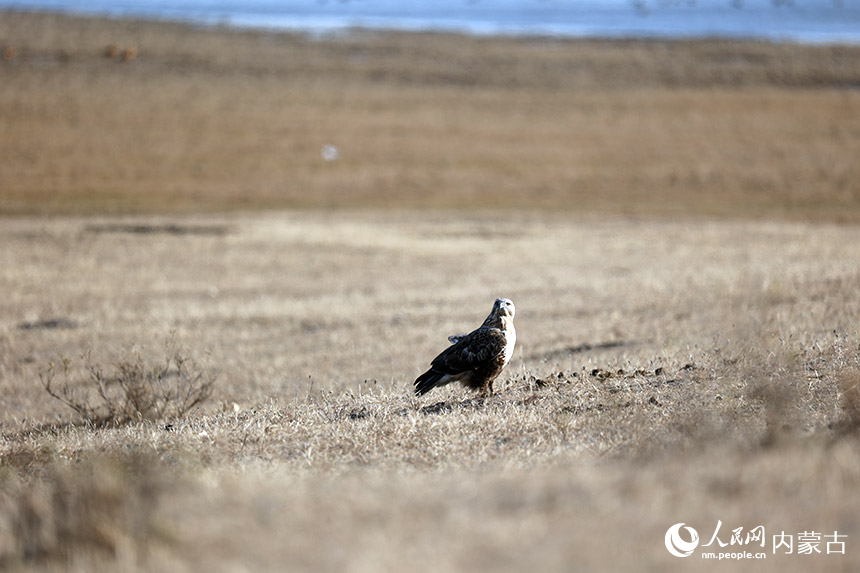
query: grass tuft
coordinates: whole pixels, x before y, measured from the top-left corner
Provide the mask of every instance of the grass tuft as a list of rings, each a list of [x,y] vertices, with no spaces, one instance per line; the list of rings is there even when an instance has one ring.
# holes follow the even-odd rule
[[[854,368],[849,368],[840,373],[836,379],[840,394],[840,400],[844,416],[843,420],[842,427],[846,433],[860,433],[860,369]]]

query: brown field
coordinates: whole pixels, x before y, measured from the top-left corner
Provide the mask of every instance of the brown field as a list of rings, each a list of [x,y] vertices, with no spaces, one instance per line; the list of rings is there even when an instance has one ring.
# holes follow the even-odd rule
[[[69,562],[75,568],[170,570],[299,569],[416,570],[607,568],[694,568],[667,553],[662,538],[668,526],[683,521],[707,536],[721,519],[725,528],[765,526],[766,532],[838,531],[849,535],[848,555],[773,555],[768,541],[765,570],[854,569],[858,564],[860,460],[860,336],[860,248],[860,228],[806,223],[642,221],[541,214],[295,213],[143,219],[14,219],[3,223],[1,375],[4,382],[1,453],[7,492],[0,543],[8,562],[26,568]],[[109,374],[135,348],[152,365],[162,358],[169,333],[207,370],[218,368],[215,394],[203,410],[178,419],[142,421],[111,429],[69,424],[80,418],[44,392],[38,376],[64,355],[72,360],[70,383],[86,381],[81,352]],[[478,325],[496,294],[510,296],[518,303],[519,348],[496,396],[480,402],[458,387],[411,399],[411,382],[446,343],[445,336]],[[36,547],[28,555],[21,547],[24,538]],[[92,515],[74,508],[95,503]]]
[[[0,16],[0,44],[16,48],[13,60],[0,60],[0,213],[164,212],[285,207],[367,207],[518,208],[663,215],[696,214],[849,221],[860,221],[860,47],[718,42],[624,42],[478,38],[425,34],[357,33],[321,41],[294,35],[200,29],[178,25],[90,20],[8,13]],[[341,151],[339,161],[323,162],[320,149],[333,144]],[[136,57],[124,63],[122,52],[133,49]]]
[[[860,48],[768,44],[555,41],[358,33],[319,41],[288,35],[2,13],[0,47],[16,47],[0,66],[0,368],[0,569],[14,571],[458,571],[663,570],[854,571],[860,567],[860,200],[856,157],[860,157]],[[476,327],[497,295],[517,302],[518,348],[493,397],[483,400],[451,387],[414,399],[410,386],[450,335]],[[113,397],[138,363],[144,376],[170,355],[171,342],[189,359],[188,371],[214,381],[213,396],[190,414],[86,420],[44,391],[47,379],[97,408],[96,377]],[[764,560],[705,562],[702,552],[738,551],[739,546],[701,548],[682,560],[664,547],[666,529],[682,521],[709,542],[719,519],[722,543],[738,528],[765,527]],[[844,534],[845,554],[803,555],[773,552],[773,534]],[[339,146],[337,162],[319,158],[324,144]],[[187,380],[174,370],[164,386]]]

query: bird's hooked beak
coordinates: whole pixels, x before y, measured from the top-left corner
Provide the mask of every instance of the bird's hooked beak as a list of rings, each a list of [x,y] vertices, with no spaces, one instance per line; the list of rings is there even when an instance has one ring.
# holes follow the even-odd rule
[[[495,306],[499,315],[508,317],[513,319],[515,314],[515,307],[513,303],[510,299],[502,298],[496,299]]]

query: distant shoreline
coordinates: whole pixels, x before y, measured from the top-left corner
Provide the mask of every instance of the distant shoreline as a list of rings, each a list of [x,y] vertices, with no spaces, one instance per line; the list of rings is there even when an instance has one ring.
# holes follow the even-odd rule
[[[302,33],[312,37],[336,35],[357,30],[402,33],[437,33],[483,37],[632,40],[699,40],[758,41],[815,45],[860,45],[860,9],[846,7],[794,12],[787,8],[716,8],[709,6],[680,8],[668,6],[659,7],[596,9],[570,7],[554,20],[548,17],[528,17],[528,11],[517,12],[518,20],[511,16],[492,18],[488,15],[431,13],[425,17],[399,15],[395,12],[351,11],[344,7],[339,10],[305,9],[256,11],[242,3],[233,8],[229,1],[221,11],[202,10],[180,4],[170,8],[156,8],[130,3],[125,8],[100,7],[98,2],[77,6],[71,1],[52,7],[0,3],[0,13],[6,11],[57,14],[70,17],[101,18],[116,20],[142,20],[241,30]],[[820,12],[826,16],[812,17]]]

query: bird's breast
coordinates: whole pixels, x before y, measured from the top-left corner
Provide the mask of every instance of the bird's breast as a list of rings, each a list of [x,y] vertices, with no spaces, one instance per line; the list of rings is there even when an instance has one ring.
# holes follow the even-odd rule
[[[504,330],[506,341],[504,352],[504,365],[507,365],[510,361],[514,353],[516,341],[516,331],[512,323],[509,322]]]

